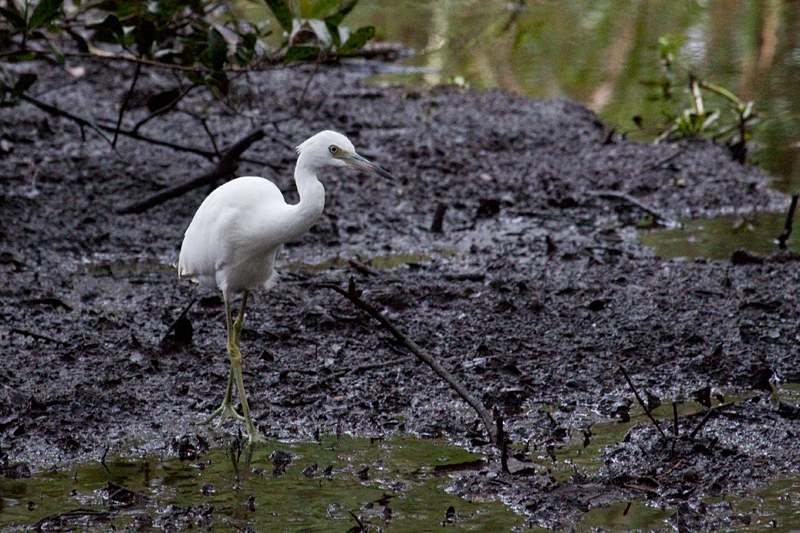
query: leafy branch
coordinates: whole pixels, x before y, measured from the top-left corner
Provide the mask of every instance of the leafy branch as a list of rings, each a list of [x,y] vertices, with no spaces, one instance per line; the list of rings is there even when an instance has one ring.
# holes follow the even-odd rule
[[[89,60],[103,64],[122,61],[135,64],[134,71],[113,126],[100,125],[93,120],[64,111],[58,105],[41,102],[32,92],[38,78],[34,72],[17,72],[0,66],[0,107],[14,106],[26,101],[51,115],[67,119],[93,130],[114,148],[120,135],[210,157],[219,157],[216,142],[203,117],[196,117],[211,139],[212,151],[173,144],[141,134],[139,129],[152,120],[179,109],[180,103],[193,89],[202,88],[237,113],[237,106],[230,96],[231,82],[238,76],[288,63],[332,59],[358,53],[374,35],[374,27],[363,27],[352,32],[341,23],[356,5],[357,0],[320,0],[307,6],[307,13],[294,13],[285,0],[259,0],[272,12],[280,27],[282,36],[278,47],[270,45],[267,39],[272,33],[270,21],[252,22],[236,14],[235,5],[211,0],[172,0],[165,2],[142,2],[138,0],[100,0],[93,2],[76,0],[65,6],[63,0],[6,0],[0,8],[0,60],[7,64],[43,60],[56,65],[63,65],[67,58]],[[137,83],[147,69],[169,69],[177,76],[179,87],[153,97],[162,101],[150,106],[150,115],[126,129],[124,119]]]

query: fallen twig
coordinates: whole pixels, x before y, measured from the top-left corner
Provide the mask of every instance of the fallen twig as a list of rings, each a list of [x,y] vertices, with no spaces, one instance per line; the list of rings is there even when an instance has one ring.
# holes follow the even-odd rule
[[[620,369],[640,405],[644,410],[649,419],[651,420],[663,438],[668,438],[664,432],[660,427],[657,421],[652,415],[650,411],[642,399],[629,376],[624,368],[620,365]]]
[[[677,404],[674,400],[672,403],[673,411],[673,423],[674,433],[675,437],[678,437],[679,433],[679,426],[678,409]]]
[[[414,359],[411,357],[405,357],[377,363],[361,365],[337,371],[321,379],[306,387],[295,391],[293,397],[296,397],[316,388],[325,383],[346,375],[351,375],[365,371],[389,366],[402,365]],[[302,371],[302,373],[315,373],[312,371],[306,372]],[[301,371],[294,370],[294,372],[301,372]]]
[[[612,198],[623,200],[654,216],[656,220],[668,227],[678,228],[683,227],[683,224],[671,218],[657,210],[647,205],[630,195],[625,193],[609,190],[594,190],[587,193],[594,196]]]
[[[501,444],[498,439],[498,434],[492,416],[486,408],[439,363],[418,345],[404,334],[378,310],[362,299],[356,288],[354,279],[351,277],[347,291],[334,284],[324,284],[320,286],[332,289],[344,296],[359,308],[376,320],[402,344],[427,365],[453,388],[463,400],[467,402],[476,412],[482,421],[492,443],[499,447]]]
[[[18,328],[12,328],[8,331],[11,333],[30,337],[36,340],[40,340],[62,345],[67,344],[57,339],[40,334],[36,333],[26,330]]]
[[[727,402],[729,403],[724,403],[717,406],[708,410],[705,415],[696,426],[689,435],[689,439],[693,440],[702,427],[710,420],[712,416],[722,409],[726,408],[729,406],[734,405],[734,402]]]
[[[683,148],[678,149],[675,153],[647,166],[645,170],[652,170],[657,168],[671,161],[679,156],[685,152],[687,148],[683,146]]]
[[[213,183],[234,173],[238,165],[238,160],[242,153],[253,143],[263,138],[265,134],[264,129],[257,129],[233,145],[220,160],[213,170],[180,185],[160,191],[146,199],[118,209],[118,214],[139,214],[155,206],[182,195],[196,188]]]
[[[194,297],[191,301],[183,310],[179,316],[169,327],[163,336],[161,340],[161,345],[165,342],[170,333],[174,331],[177,325],[187,314],[198,298]]]
[[[794,193],[791,198],[791,203],[787,215],[784,228],[776,239],[780,250],[786,249],[786,242],[791,234],[792,233],[793,219],[794,214],[800,194]]]

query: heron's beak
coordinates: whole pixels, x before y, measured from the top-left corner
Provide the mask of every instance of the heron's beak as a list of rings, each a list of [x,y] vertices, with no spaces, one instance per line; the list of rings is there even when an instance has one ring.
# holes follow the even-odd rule
[[[382,168],[359,155],[355,153],[342,156],[341,159],[346,165],[352,168],[368,171],[377,174],[391,182],[396,182],[395,178],[388,172]]]

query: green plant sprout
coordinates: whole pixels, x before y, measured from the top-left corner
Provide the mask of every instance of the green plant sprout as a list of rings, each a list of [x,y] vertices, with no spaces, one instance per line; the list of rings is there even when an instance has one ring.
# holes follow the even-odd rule
[[[689,95],[689,101],[678,102],[685,107],[674,114],[667,114],[666,124],[655,139],[656,143],[666,140],[691,137],[699,138],[724,139],[732,154],[733,159],[741,163],[745,162],[747,154],[747,142],[751,137],[750,128],[757,118],[752,101],[743,101],[728,89],[714,83],[698,79],[693,73],[689,72],[687,90],[683,93]],[[675,81],[678,77],[677,72],[677,60],[679,49],[686,40],[685,36],[675,36],[667,34],[658,39],[658,52],[663,74],[662,79],[657,83],[652,84],[660,87],[660,99],[673,102]],[[725,121],[722,109],[709,107],[706,101],[709,94],[721,97],[732,113],[732,118]]]

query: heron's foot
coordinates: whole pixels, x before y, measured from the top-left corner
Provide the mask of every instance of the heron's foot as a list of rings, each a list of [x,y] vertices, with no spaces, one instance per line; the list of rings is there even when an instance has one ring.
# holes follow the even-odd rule
[[[199,423],[205,425],[209,424],[219,416],[220,417],[219,421],[214,428],[219,429],[228,418],[232,418],[240,421],[244,421],[245,417],[236,412],[230,401],[223,401],[222,405],[211,414],[210,417]]]
[[[266,442],[266,438],[257,430],[253,427],[248,429],[248,444],[251,445],[258,444],[262,444]]]

